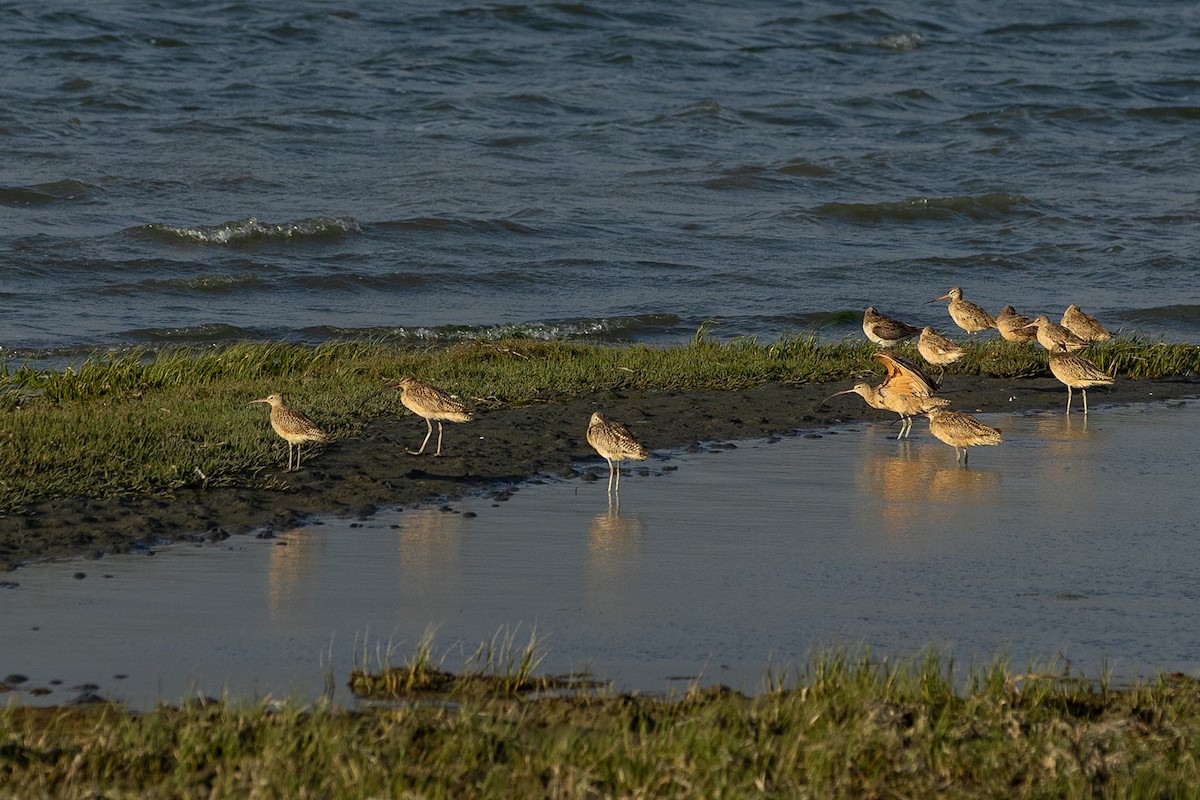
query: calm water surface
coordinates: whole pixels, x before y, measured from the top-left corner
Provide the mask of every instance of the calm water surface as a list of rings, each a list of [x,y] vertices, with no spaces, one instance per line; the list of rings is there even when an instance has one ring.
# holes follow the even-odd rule
[[[637,3],[320,3],[97,1],[78,8],[12,2],[0,6],[0,349],[10,367],[30,358],[69,361],[93,350],[263,340],[317,341],[350,336],[428,342],[519,333],[544,337],[678,342],[712,319],[718,335],[854,334],[865,305],[948,329],[944,308],[921,305],[956,284],[994,313],[1009,302],[1030,316],[1078,303],[1115,329],[1200,341],[1200,288],[1194,269],[1200,207],[1200,6],[1175,1],[1068,3],[918,0],[910,3],[653,0]]]
[[[963,663],[1007,655],[1017,668],[1059,657],[1091,677],[1107,665],[1118,679],[1168,670],[1200,671],[1198,512],[1193,504],[1200,402],[1094,409],[1090,422],[1053,412],[983,417],[1005,431],[1004,445],[974,450],[967,469],[919,423],[910,442],[894,442],[895,425],[867,424],[700,454],[660,453],[646,475],[626,474],[620,509],[609,509],[603,481],[557,481],[525,486],[506,503],[479,496],[443,509],[384,512],[362,523],[328,518],[270,541],[238,536],[218,546],[167,546],[156,554],[29,566],[6,577],[18,585],[0,590],[0,676],[17,672],[31,679],[22,688],[53,688],[43,702],[63,702],[85,684],[140,706],[193,693],[319,696],[325,667],[333,673],[337,700],[353,702],[344,686],[356,647],[375,653],[393,643],[399,658],[411,653],[424,632],[436,625],[436,648],[455,669],[482,643],[510,633],[522,646],[535,628],[546,654],[543,672],[589,670],[625,689],[665,691],[696,679],[758,690],[770,665],[794,668],[820,647],[869,644],[877,655],[908,656],[934,641]]]

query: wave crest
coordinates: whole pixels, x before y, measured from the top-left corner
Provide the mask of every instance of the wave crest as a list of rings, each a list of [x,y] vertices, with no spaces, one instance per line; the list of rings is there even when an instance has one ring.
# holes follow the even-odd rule
[[[876,203],[824,203],[813,210],[818,215],[853,222],[915,222],[957,219],[980,221],[1016,216],[1032,216],[1038,214],[1029,199],[1021,195],[1009,193],[993,193],[977,196],[956,196],[939,198],[919,197],[899,201]]]
[[[275,241],[339,239],[349,234],[361,232],[361,228],[355,219],[348,217],[310,217],[295,222],[273,223],[264,223],[252,217],[211,226],[177,226],[161,223],[149,224],[132,230],[136,234],[172,243],[233,246]]]

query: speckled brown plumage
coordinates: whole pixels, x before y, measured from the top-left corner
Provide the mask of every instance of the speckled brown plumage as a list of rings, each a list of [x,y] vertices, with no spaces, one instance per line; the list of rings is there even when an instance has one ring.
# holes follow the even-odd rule
[[[622,460],[645,460],[650,456],[645,447],[635,440],[626,427],[618,422],[606,419],[601,412],[596,412],[591,416],[586,436],[588,442],[610,465],[609,491],[619,490],[620,464]]]
[[[299,469],[301,462],[301,445],[308,441],[321,442],[326,440],[327,435],[303,413],[286,405],[280,394],[272,394],[267,397],[252,401],[252,403],[267,403],[271,406],[270,421],[272,429],[288,443],[288,464],[287,471],[293,471],[293,446],[295,449],[295,469]]]
[[[893,346],[920,333],[921,329],[882,314],[873,307],[868,307],[864,313],[863,326],[864,333],[870,341],[885,347]]]
[[[1112,333],[1094,317],[1084,312],[1075,304],[1071,304],[1065,311],[1061,320],[1061,325],[1076,336],[1085,341],[1090,342],[1104,341],[1113,337]]]
[[[424,418],[427,423],[427,435],[418,450],[408,450],[412,455],[422,455],[432,433],[432,421],[438,421],[438,442],[434,456],[440,456],[443,430],[441,422],[469,422],[472,418],[472,414],[465,405],[441,389],[413,378],[405,376],[400,378],[393,387],[401,391],[401,403],[414,413]]]
[[[1051,322],[1045,314],[1037,316],[1029,327],[1036,327],[1036,337],[1039,344],[1047,350],[1053,352],[1056,348],[1061,347],[1067,351],[1081,350],[1087,346],[1087,342],[1081,339],[1062,326]]]
[[[1007,304],[996,317],[997,327],[1003,339],[1013,342],[1022,343],[1028,343],[1036,341],[1036,332],[1030,329],[1031,319],[1016,312],[1013,306]]]
[[[986,445],[996,445],[1002,443],[1001,431],[985,424],[967,414],[938,407],[927,412],[931,433],[939,440],[954,447],[956,451],[956,460],[966,463],[968,456],[967,447]]]
[[[1090,360],[1078,354],[1069,353],[1059,346],[1049,352],[1049,367],[1053,375],[1068,387],[1068,401],[1065,413],[1070,414],[1073,389],[1080,389],[1083,393],[1084,415],[1088,413],[1086,389],[1093,386],[1111,385],[1115,381],[1114,377],[1106,373]]]
[[[963,293],[961,287],[953,287],[948,293],[928,302],[934,302],[945,299],[949,299],[948,310],[955,324],[968,333],[972,334],[996,327],[996,320],[987,312],[979,306],[969,301],[963,299]]]

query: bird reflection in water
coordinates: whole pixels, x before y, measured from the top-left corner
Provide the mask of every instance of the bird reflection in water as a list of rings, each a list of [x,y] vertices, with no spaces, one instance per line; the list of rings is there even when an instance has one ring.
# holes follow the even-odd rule
[[[400,560],[404,576],[409,581],[441,585],[445,583],[447,576],[458,573],[459,569],[465,521],[460,514],[434,509],[420,509],[401,514],[398,536]]]
[[[587,575],[587,604],[590,610],[608,615],[629,613],[636,602],[631,586],[635,583],[644,530],[644,522],[638,514],[620,512],[620,498],[611,494],[607,510],[597,514],[591,521],[588,532]]]
[[[272,624],[277,625],[293,622],[303,625],[307,620],[306,604],[312,593],[307,590],[318,578],[318,573],[325,561],[325,551],[326,537],[315,532],[310,528],[301,527],[279,534],[270,551],[268,570],[268,615]]]
[[[956,463],[948,462],[942,449],[931,445],[906,443],[898,451],[867,447],[860,468],[859,490],[865,496],[877,495],[881,501],[879,511],[883,519],[876,527],[885,536],[908,536],[921,529],[932,516],[965,504],[983,504],[997,502],[1001,474],[991,469],[964,468]]]

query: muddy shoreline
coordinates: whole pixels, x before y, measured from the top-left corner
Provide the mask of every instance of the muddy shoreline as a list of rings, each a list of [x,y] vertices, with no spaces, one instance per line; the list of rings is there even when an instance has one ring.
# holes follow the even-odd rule
[[[851,385],[849,380],[820,384],[770,384],[742,391],[622,393],[484,413],[466,425],[446,425],[442,457],[412,457],[404,448],[418,446],[426,431],[423,419],[410,415],[372,421],[358,438],[332,442],[311,457],[297,474],[278,473],[288,487],[278,491],[232,489],[181,491],[170,497],[69,498],[43,502],[20,513],[0,515],[0,569],[48,557],[101,555],[147,548],[169,541],[221,539],[229,535],[285,529],[316,513],[366,517],[381,507],[402,507],[454,499],[470,492],[493,491],[501,498],[526,479],[547,474],[588,479],[607,474],[604,463],[586,443],[585,432],[590,414],[597,409],[625,423],[658,456],[699,443],[785,435],[854,420],[892,420],[896,416],[870,409],[856,395],[842,396],[821,407],[821,400]],[[1052,378],[1000,379],[950,377],[941,392],[957,409],[979,414],[1032,409],[1063,410],[1066,388]],[[1103,414],[1102,404],[1154,402],[1200,396],[1200,379],[1189,377],[1164,380],[1120,381],[1109,390],[1093,390],[1089,399],[1094,414]],[[913,436],[928,441],[927,427],[918,421]]]

